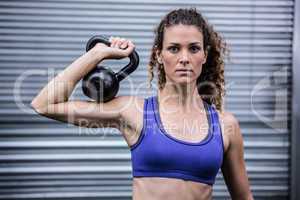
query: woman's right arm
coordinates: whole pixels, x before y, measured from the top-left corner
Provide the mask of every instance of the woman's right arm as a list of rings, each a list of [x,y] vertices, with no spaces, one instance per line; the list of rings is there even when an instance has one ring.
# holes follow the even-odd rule
[[[119,59],[128,56],[133,51],[134,46],[130,41],[117,39],[111,39],[111,47],[108,47],[103,44],[98,44],[89,51],[82,55],[56,76],[46,85],[32,101],[31,104],[32,108],[39,114],[46,117],[60,121],[74,124],[79,126],[95,128],[104,127],[118,127],[120,124],[121,111],[125,109],[128,104],[129,100],[133,100],[133,98],[126,96],[117,97],[110,101],[105,103],[99,103],[92,101],[68,101],[69,98],[78,82],[102,60],[108,58],[112,58]],[[126,49],[120,49],[126,47]]]

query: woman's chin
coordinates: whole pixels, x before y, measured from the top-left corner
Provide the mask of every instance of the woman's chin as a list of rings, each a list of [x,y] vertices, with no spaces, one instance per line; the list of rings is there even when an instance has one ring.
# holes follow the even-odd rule
[[[187,76],[178,76],[171,78],[171,79],[167,77],[166,80],[167,78],[167,84],[169,83],[173,84],[184,85],[196,84],[197,80],[195,77]]]
[[[183,86],[187,85],[196,84],[196,81],[194,79],[186,78],[179,78],[181,79],[176,79],[174,82],[174,84],[182,85]]]
[[[187,83],[187,84],[191,83],[195,81],[192,77],[186,76],[182,76],[178,78],[177,77],[176,82],[181,83]]]

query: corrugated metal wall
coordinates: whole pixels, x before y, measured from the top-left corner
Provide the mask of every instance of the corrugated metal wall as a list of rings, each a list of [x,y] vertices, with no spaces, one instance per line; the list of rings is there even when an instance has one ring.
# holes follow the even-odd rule
[[[134,40],[141,60],[139,68],[132,76],[132,82],[125,80],[118,95],[139,95],[145,97],[155,93],[155,88],[151,91],[146,91],[147,72],[146,67],[153,38],[152,30],[162,16],[172,8],[196,6],[223,35],[230,45],[232,60],[226,64],[226,75],[227,89],[226,108],[235,114],[239,120],[245,141],[245,157],[252,190],[256,199],[288,199],[290,132],[288,122],[290,113],[288,102],[290,95],[291,57],[293,22],[293,0],[229,1],[191,1],[187,3],[179,0],[165,1],[151,0],[137,1],[109,0],[105,1],[91,0],[84,1],[76,0],[15,1],[1,0],[0,5],[0,133],[0,199],[131,199],[131,175],[130,152],[125,143],[116,129],[88,129],[62,123],[39,116],[29,108],[30,101],[50,79],[84,52],[86,42],[93,34],[104,34],[125,37]],[[228,199],[228,193],[220,173],[214,188],[214,199]],[[79,83],[76,90],[72,95],[72,99],[84,99]],[[114,70],[125,64],[126,60],[108,62]],[[133,94],[130,90],[139,90]],[[133,82],[135,87],[131,88]]]

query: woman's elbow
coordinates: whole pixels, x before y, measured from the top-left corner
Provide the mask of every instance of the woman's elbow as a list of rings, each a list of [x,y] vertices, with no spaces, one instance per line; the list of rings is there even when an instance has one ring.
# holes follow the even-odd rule
[[[39,105],[37,101],[33,100],[32,101],[30,104],[31,109],[35,111],[37,114],[42,115],[44,114],[47,109],[43,106]]]

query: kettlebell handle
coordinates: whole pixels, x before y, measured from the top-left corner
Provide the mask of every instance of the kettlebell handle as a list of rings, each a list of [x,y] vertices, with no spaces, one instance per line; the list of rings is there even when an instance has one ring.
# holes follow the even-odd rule
[[[136,51],[134,50],[129,56],[130,62],[118,72],[116,73],[116,77],[119,82],[123,80],[123,79],[134,71],[135,71],[139,64],[139,57]],[[87,42],[86,49],[86,53],[98,43],[102,43],[108,46],[112,45],[111,44],[106,36],[102,35],[96,35],[89,39],[89,41]]]

